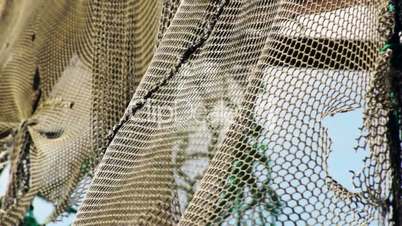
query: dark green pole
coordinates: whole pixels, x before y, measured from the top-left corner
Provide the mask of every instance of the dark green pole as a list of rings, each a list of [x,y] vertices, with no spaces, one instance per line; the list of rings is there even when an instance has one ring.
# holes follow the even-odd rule
[[[401,14],[401,0],[394,0],[389,3],[389,10],[394,11],[395,19],[394,32],[390,40],[390,43],[393,49],[391,60],[391,68],[389,72],[389,98],[391,109],[388,116],[389,120],[387,125],[388,129],[388,134],[390,153],[390,161],[392,172],[392,200],[389,201],[392,208],[391,213],[392,214],[391,221],[393,225],[398,226],[402,225],[402,164],[401,157],[402,153],[401,149],[402,121],[402,107],[401,102],[402,92],[402,58],[401,37],[400,37],[402,30],[400,13]]]

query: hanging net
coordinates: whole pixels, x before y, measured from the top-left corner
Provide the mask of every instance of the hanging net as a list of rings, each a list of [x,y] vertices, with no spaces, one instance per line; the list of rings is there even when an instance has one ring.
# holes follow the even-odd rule
[[[399,6],[396,2],[360,0],[290,1],[286,0],[250,1],[223,0],[219,1],[183,0],[160,44],[124,115],[113,131],[111,141],[94,177],[75,221],[77,225],[363,225],[376,221],[381,223],[399,225],[401,215],[400,156],[400,90],[398,63],[398,47]],[[328,160],[331,153],[331,140],[322,122],[325,117],[363,107],[365,114],[358,149],[364,149],[367,153],[363,169],[353,175],[355,189],[351,190],[335,180],[328,169]]]
[[[402,225],[402,168],[401,164],[402,104],[401,59],[402,3],[398,0],[157,0],[68,1],[42,0],[35,2],[4,1],[0,8],[0,15],[4,17],[0,27],[0,54],[0,128],[2,137],[12,137],[13,150],[2,150],[9,159],[12,178],[3,202],[0,225],[12,225],[20,221],[34,195],[39,194],[59,205],[56,216],[66,207],[78,182],[95,169],[83,202],[79,207],[74,225],[367,225]],[[362,108],[364,113],[356,149],[366,154],[360,169],[352,174],[353,189],[337,180],[329,168],[329,160],[334,152],[330,134],[323,121],[328,117]]]
[[[168,26],[170,16],[167,11],[162,18],[162,1],[65,1],[55,0],[21,1],[2,0],[0,4],[0,133],[1,142],[0,157],[1,169],[8,163],[10,179],[5,196],[1,198],[0,225],[18,225],[28,210],[34,197],[38,195],[54,203],[56,208],[49,220],[53,220],[68,207],[78,201],[80,194],[71,195],[76,191],[81,192],[79,182],[88,178],[106,148],[106,137],[108,132],[123,114],[133,93],[146,69],[155,49],[158,37],[163,35],[158,32],[160,26],[164,27]],[[6,147],[8,142],[13,147]]]

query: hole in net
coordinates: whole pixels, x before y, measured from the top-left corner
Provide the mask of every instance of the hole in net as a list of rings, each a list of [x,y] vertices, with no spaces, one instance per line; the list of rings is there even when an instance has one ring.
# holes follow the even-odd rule
[[[50,131],[41,131],[38,133],[42,134],[40,135],[48,139],[56,139],[62,136],[64,132],[64,130],[62,129],[56,129],[58,130]]]
[[[324,118],[323,124],[328,130],[328,134],[332,141],[331,150],[328,161],[328,170],[329,175],[346,188],[353,192],[357,192],[353,185],[351,171],[360,172],[363,166],[363,160],[367,155],[367,151],[355,151],[354,147],[355,147],[357,143],[356,139],[360,136],[361,131],[359,129],[363,122],[363,113],[362,109],[357,109],[352,111],[344,113],[340,113]]]

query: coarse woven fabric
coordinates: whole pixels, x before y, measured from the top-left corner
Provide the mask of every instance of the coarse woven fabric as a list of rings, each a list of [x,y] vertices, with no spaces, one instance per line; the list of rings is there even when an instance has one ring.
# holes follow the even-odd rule
[[[6,162],[10,164],[10,182],[3,198],[0,213],[0,225],[18,225],[26,212],[35,196],[39,195],[53,202],[57,208],[48,221],[54,220],[67,206],[72,205],[72,194],[81,180],[91,172],[103,154],[107,133],[123,114],[134,92],[152,57],[157,44],[158,37],[162,37],[173,13],[169,10],[162,11],[164,6],[171,6],[174,1],[138,0],[103,1],[99,0],[77,1],[43,0],[34,1],[12,0],[2,0],[0,4],[0,134],[1,139],[0,162],[3,169]],[[14,144],[11,150],[3,148],[3,143]]]
[[[122,118],[110,136],[111,140],[78,213],[75,225],[363,225],[378,221],[382,225],[392,224],[398,219],[398,171],[400,166],[394,164],[391,157],[390,114],[394,108],[390,107],[389,100],[392,49],[388,41],[395,33],[395,4],[382,0],[295,0],[183,0],[169,27],[160,42],[153,59]],[[325,117],[363,107],[365,115],[358,147],[368,153],[363,169],[354,175],[355,190],[351,190],[334,180],[328,170],[328,159],[331,152],[331,141],[322,122]]]

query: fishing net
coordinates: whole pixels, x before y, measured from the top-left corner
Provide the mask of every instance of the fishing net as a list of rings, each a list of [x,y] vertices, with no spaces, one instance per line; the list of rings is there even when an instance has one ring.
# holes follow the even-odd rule
[[[10,181],[5,195],[1,200],[0,225],[18,225],[37,194],[55,203],[56,209],[49,220],[53,219],[87,193],[75,220],[76,225],[402,225],[401,117],[402,89],[400,64],[401,6],[398,0],[162,0],[110,0],[67,1],[53,0],[21,1],[2,0],[0,4],[0,166],[7,162],[10,166]],[[361,135],[356,142],[358,150],[367,154],[361,170],[353,173],[353,189],[336,180],[328,166],[333,149],[330,135],[323,121],[330,116],[363,108],[364,114]]]
[[[40,0],[36,1],[17,1],[5,0],[0,2],[0,134],[1,141],[0,154],[1,169],[9,162],[10,167],[10,179],[5,196],[1,199],[0,225],[18,225],[30,206],[34,197],[39,195],[54,203],[56,208],[49,220],[52,220],[79,199],[80,194],[72,193],[82,193],[79,182],[87,180],[105,149],[107,133],[123,114],[136,87],[151,59],[158,39],[166,29],[172,16],[171,10],[162,12],[163,4],[170,7],[169,1],[103,1],[99,0],[83,1]],[[11,144],[11,148],[6,145]]]
[[[367,0],[248,0],[183,0],[161,40],[153,58],[125,113],[108,138],[110,142],[77,215],[75,225],[361,225],[377,222],[381,225],[399,225],[401,214],[400,116],[399,29],[399,5],[395,2]],[[354,110],[362,107],[365,113],[357,148],[367,153],[362,170],[353,175],[355,189],[351,190],[335,180],[328,168],[328,160],[332,150],[330,137],[322,121],[331,115]]]

